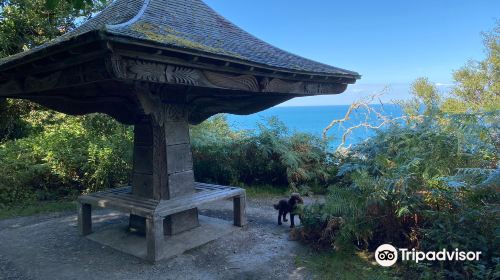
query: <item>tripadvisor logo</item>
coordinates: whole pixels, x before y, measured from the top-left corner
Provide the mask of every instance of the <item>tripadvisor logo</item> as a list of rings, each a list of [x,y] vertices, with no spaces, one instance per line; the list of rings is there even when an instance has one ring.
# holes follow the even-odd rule
[[[397,251],[395,247],[389,244],[383,244],[378,247],[375,252],[375,258],[377,263],[382,266],[387,267],[394,265],[397,261],[398,257]]]
[[[417,251],[414,249],[408,250],[410,249],[401,248],[397,249],[393,246],[389,244],[383,244],[378,247],[375,252],[375,259],[378,264],[382,266],[387,267],[394,265],[397,261],[398,257],[403,261],[413,261],[418,264],[421,261],[478,261],[482,252],[478,251],[474,252],[470,251],[468,252],[456,250],[450,251],[443,249],[440,251],[428,251],[430,252]]]

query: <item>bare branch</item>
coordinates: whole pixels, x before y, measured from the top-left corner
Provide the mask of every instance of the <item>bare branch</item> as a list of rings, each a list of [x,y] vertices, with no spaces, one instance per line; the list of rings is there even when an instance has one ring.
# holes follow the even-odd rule
[[[383,105],[380,98],[383,95],[387,92],[388,88],[386,87],[380,92],[357,101],[351,104],[343,118],[334,120],[322,132],[323,140],[327,141],[327,134],[330,129],[337,125],[341,125],[349,120],[350,120],[352,113],[363,108],[366,112],[364,121],[356,125],[348,127],[341,136],[342,141],[337,148],[336,151],[338,151],[345,146],[348,137],[355,129],[364,128],[377,130],[389,124],[399,124],[398,122],[402,120],[414,120],[421,121],[424,117],[420,115],[416,116],[402,116],[394,118],[386,115],[382,112],[380,112],[370,105],[374,100],[378,100]],[[374,114],[375,119],[381,121],[377,125],[369,121],[373,119]]]

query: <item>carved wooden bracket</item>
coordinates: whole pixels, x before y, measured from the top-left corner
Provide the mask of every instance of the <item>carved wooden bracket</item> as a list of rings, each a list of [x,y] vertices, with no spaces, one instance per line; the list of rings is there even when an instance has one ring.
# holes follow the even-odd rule
[[[24,76],[20,73],[14,73],[9,80],[0,81],[0,97],[26,98],[67,114],[84,114],[94,112],[106,113],[125,123],[133,123],[137,115],[146,113],[154,116],[158,123],[162,123],[161,119],[172,119],[176,116],[181,119],[188,119],[191,124],[196,124],[217,113],[250,114],[273,106],[294,97],[310,95],[342,93],[348,85],[336,82],[306,81],[295,81],[270,77],[265,74],[233,74],[221,71],[201,69],[191,65],[178,65],[174,63],[128,56],[117,53],[110,56],[101,56],[79,64],[69,65],[53,65],[45,69],[39,66],[35,67]]]
[[[26,93],[39,92],[69,87],[74,87],[78,85],[105,80],[111,78],[110,74],[106,67],[106,62],[97,60],[55,71],[46,73],[34,74],[28,74],[27,76],[16,79],[12,79],[5,82],[0,82],[0,96],[9,97],[13,97],[19,94]]]
[[[206,70],[141,59],[134,59],[114,54],[109,58],[87,62],[82,64],[46,73],[32,74],[0,83],[0,96],[11,97],[25,93],[46,91],[59,88],[72,87],[83,84],[115,78],[123,80],[146,82],[158,84],[173,85],[182,85],[195,87],[232,90],[260,93],[274,93],[302,95],[335,94],[345,90],[347,84],[330,82],[302,81],[294,81],[255,75],[239,75]]]
[[[142,81],[157,83],[172,84],[221,89],[235,90],[251,92],[297,94],[298,95],[312,95],[342,92],[347,86],[346,84],[292,81],[275,78],[260,77],[252,75],[235,75],[224,73],[205,70],[140,59],[120,58],[116,55],[111,60],[114,75],[120,79]]]
[[[142,108],[145,114],[153,116],[158,124],[163,127],[164,123],[168,120],[169,121],[186,121],[187,119],[188,112],[187,108],[185,104],[165,103],[162,102],[159,95],[154,93],[147,89],[143,88],[137,88],[137,97]]]

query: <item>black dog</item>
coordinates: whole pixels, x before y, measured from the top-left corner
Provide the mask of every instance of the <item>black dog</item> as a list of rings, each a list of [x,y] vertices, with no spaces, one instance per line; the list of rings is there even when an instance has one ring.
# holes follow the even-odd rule
[[[298,193],[293,193],[288,201],[284,199],[279,201],[279,203],[274,205],[274,209],[279,210],[278,219],[278,225],[282,225],[281,218],[283,215],[283,221],[285,222],[289,221],[286,218],[287,213],[290,213],[290,226],[292,229],[295,225],[294,224],[294,215],[295,217],[294,211],[298,203],[299,204],[303,204],[303,200],[302,199]]]

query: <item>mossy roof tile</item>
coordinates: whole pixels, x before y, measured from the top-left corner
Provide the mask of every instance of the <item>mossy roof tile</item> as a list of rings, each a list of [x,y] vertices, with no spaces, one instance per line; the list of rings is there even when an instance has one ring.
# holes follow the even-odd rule
[[[35,56],[42,50],[77,38],[92,31],[100,31],[107,35],[124,37],[134,40],[145,40],[169,47],[177,48],[196,53],[207,54],[218,56],[222,59],[229,58],[244,62],[251,63],[287,71],[316,74],[349,76],[356,79],[360,77],[358,73],[313,61],[290,53],[273,46],[248,33],[222,17],[200,0],[116,0],[102,12],[74,30],[43,45],[28,51],[0,60],[0,67],[11,66],[28,56]]]

